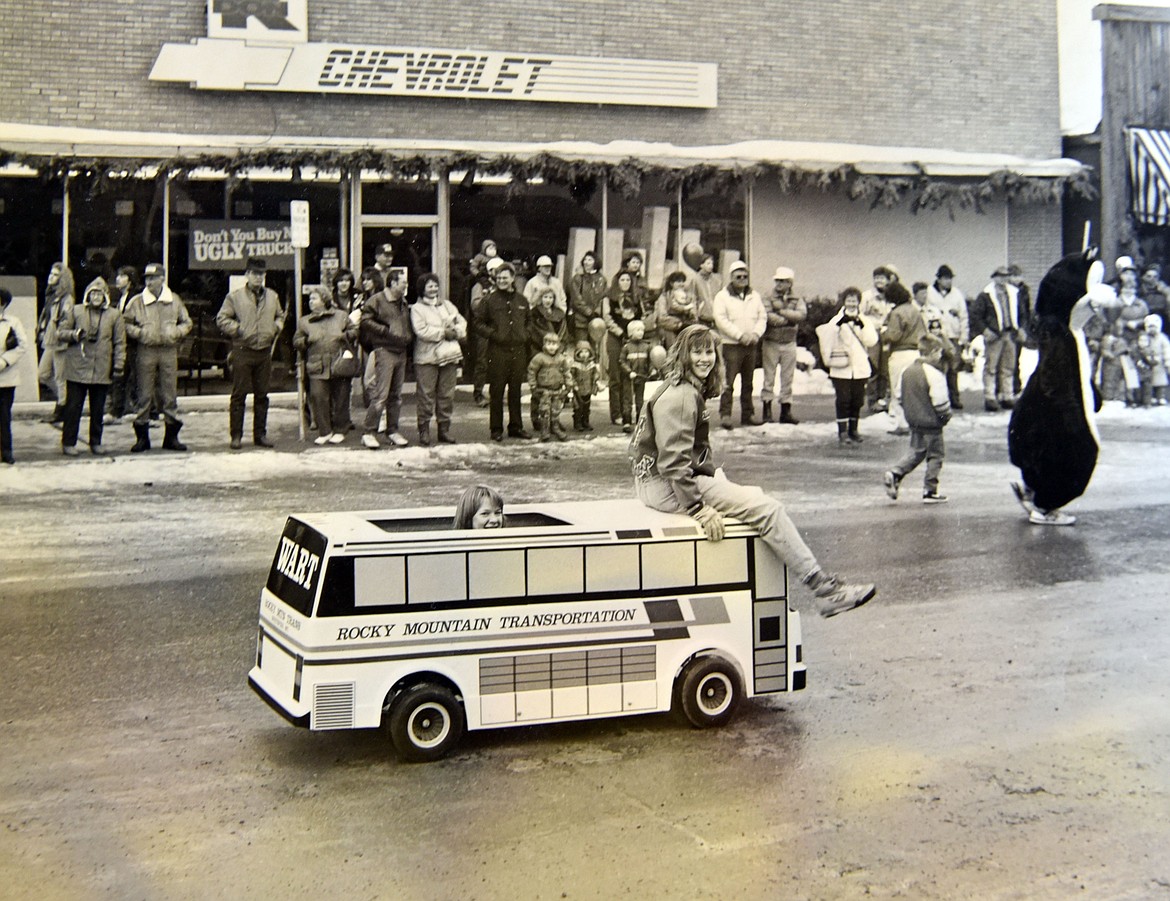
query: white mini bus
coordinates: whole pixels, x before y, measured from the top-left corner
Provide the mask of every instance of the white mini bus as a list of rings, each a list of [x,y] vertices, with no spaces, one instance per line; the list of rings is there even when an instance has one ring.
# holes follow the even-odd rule
[[[453,530],[453,507],[299,515],[288,518],[261,599],[256,658],[248,683],[272,707],[295,725],[321,730],[386,727],[401,758],[412,761],[436,760],[453,748],[465,730],[678,710],[696,727],[720,726],[730,718],[741,698],[805,688],[799,613],[789,608],[787,572],[751,529],[730,519],[723,541],[709,542],[693,518],[650,510],[635,500],[509,505],[503,529]]]

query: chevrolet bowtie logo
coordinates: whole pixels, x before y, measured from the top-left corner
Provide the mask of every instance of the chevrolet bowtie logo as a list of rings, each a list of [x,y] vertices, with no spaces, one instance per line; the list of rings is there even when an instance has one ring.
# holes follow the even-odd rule
[[[246,28],[248,17],[254,18],[270,30],[297,30],[296,26],[288,19],[288,4],[283,0],[214,0],[213,11],[222,17],[223,28]]]

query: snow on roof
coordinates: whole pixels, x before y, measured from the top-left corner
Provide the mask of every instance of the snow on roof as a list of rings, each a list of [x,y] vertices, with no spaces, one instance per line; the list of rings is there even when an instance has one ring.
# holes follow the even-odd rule
[[[461,153],[524,158],[544,154],[586,162],[617,163],[630,158],[675,169],[705,164],[729,168],[753,166],[762,163],[787,164],[813,170],[852,165],[864,174],[912,175],[921,171],[934,176],[984,176],[1001,169],[1032,177],[1068,177],[1084,168],[1077,160],[1060,158],[1040,159],[1000,153],[983,153],[934,148],[822,142],[758,140],[708,146],[679,146],[672,143],[623,140],[600,143],[582,141],[520,142],[417,140],[378,140],[332,137],[277,135],[209,135],[128,131],[0,122],[0,146],[17,153],[54,155],[71,154],[80,157],[172,157],[263,150],[363,150],[416,155]]]

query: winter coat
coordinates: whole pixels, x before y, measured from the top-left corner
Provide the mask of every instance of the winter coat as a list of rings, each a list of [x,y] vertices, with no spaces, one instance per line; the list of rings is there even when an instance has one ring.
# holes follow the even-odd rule
[[[7,310],[0,312],[0,388],[18,387],[22,382],[17,364],[28,350],[28,341],[21,322]],[[8,348],[8,343],[14,343],[16,347]]]
[[[337,307],[309,314],[300,320],[293,338],[293,346],[305,356],[305,372],[309,379],[334,379],[332,371],[333,362],[347,343],[352,346],[356,340],[357,326],[344,311]]]
[[[73,304],[75,287],[73,273],[66,267],[62,267],[60,276],[56,285],[46,291],[45,302],[38,320],[39,345],[46,350],[58,350],[57,326],[67,307]]]
[[[482,300],[477,321],[478,333],[487,340],[489,345],[522,349],[527,347],[530,309],[527,301],[521,293],[515,290],[504,292],[497,289],[487,294]]]
[[[121,377],[124,369],[126,350],[126,331],[120,314],[110,306],[108,288],[104,280],[99,277],[86,288],[85,297],[97,288],[105,294],[106,303],[97,310],[88,304],[71,306],[58,325],[58,338],[65,346],[64,374],[66,380],[83,384],[110,384],[115,376]]]
[[[459,342],[467,338],[467,322],[450,300],[436,298],[433,303],[426,298],[421,298],[410,309],[410,318],[415,336],[414,361],[416,365],[432,365],[443,366],[457,364],[462,361],[462,349]],[[454,337],[446,337],[447,329],[453,330]]]
[[[867,351],[878,343],[878,333],[872,322],[863,316],[847,322],[842,308],[827,322],[816,329],[822,360],[832,379],[869,379],[872,370]]]
[[[665,293],[660,296],[656,304],[656,320],[662,336],[668,342],[668,346],[682,329],[699,321],[698,306],[693,296],[688,292],[687,301],[682,304],[673,296],[669,296]]]
[[[790,294],[780,297],[773,291],[768,297],[762,299],[766,317],[766,325],[763,337],[767,341],[779,343],[796,343],[798,323],[807,319],[807,304],[803,299]],[[789,318],[780,314],[782,310],[791,314],[794,318]]]
[[[1003,322],[996,298],[996,286],[993,282],[988,284],[969,306],[969,329],[973,338],[981,335],[988,330],[995,336],[1021,329],[1022,325],[1018,288],[1010,284],[1005,285],[1008,298],[1008,314],[1009,322]]]
[[[266,287],[261,288],[259,297],[246,285],[227,294],[215,320],[222,333],[232,339],[233,348],[269,351],[275,343],[284,326],[285,315],[275,291]]]
[[[739,344],[742,336],[746,334],[752,334],[758,339],[764,335],[767,320],[763,303],[759,293],[749,288],[744,295],[737,294],[733,289],[723,289],[716,296],[714,303],[714,312],[715,322],[723,344]]]
[[[919,357],[904,370],[900,384],[900,402],[908,424],[912,428],[922,431],[940,431],[952,417],[946,378],[939,369]]]
[[[592,273],[577,272],[571,279],[568,291],[569,295],[569,307],[573,325],[577,333],[583,333],[593,319],[602,317],[602,303],[607,291],[607,282],[603,274],[596,271]]]
[[[919,339],[927,333],[922,309],[913,300],[897,305],[887,317],[883,338],[890,348],[891,353],[901,351],[917,351]]]
[[[567,323],[566,314],[555,306],[547,310],[538,304],[531,309],[529,316],[528,335],[529,356],[534,355],[543,348],[544,335],[551,333],[557,336],[563,348],[567,333]]]
[[[593,394],[598,392],[600,379],[600,368],[597,362],[593,358],[590,345],[586,342],[578,342],[578,353],[571,362],[572,387],[574,392],[581,397],[589,397]],[[581,353],[581,343],[584,343],[589,352],[587,355]]]
[[[145,346],[166,347],[176,346],[192,330],[192,321],[180,297],[164,286],[157,299],[147,288],[127,302],[124,318],[126,332],[129,338]]]
[[[645,404],[644,413],[631,439],[628,456],[635,479],[641,481],[660,477],[668,482],[681,509],[691,515],[702,507],[703,500],[695,479],[696,475],[714,476],[715,470],[710,444],[710,424],[705,402],[699,390],[689,382],[684,380],[676,383],[667,383]]]
[[[569,361],[563,353],[554,357],[541,350],[530,361],[527,372],[527,380],[531,388],[555,392],[561,392],[571,385],[572,374]]]
[[[362,309],[359,333],[363,346],[371,350],[378,347],[384,347],[396,353],[402,353],[412,350],[414,340],[409,307],[404,297],[394,301],[384,290],[375,294],[368,298]]]
[[[944,334],[953,341],[963,344],[968,343],[969,329],[968,306],[963,293],[958,289],[953,287],[944,295],[938,290],[937,283],[928,288],[927,297],[927,304],[936,308],[943,314],[942,318]]]
[[[552,288],[554,294],[554,306],[562,312],[567,311],[567,294],[560,280],[555,276],[546,277],[538,273],[529,279],[524,288],[523,292],[529,304],[533,308],[539,305],[539,296],[546,289]]]
[[[652,369],[650,358],[650,351],[653,346],[651,342],[645,339],[628,339],[621,348],[620,357],[620,363],[623,374],[628,378],[632,375],[644,381],[650,377]]]

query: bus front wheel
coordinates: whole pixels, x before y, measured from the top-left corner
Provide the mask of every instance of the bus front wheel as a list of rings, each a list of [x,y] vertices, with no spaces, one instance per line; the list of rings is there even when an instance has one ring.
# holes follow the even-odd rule
[[[686,666],[677,683],[677,699],[683,715],[695,728],[708,728],[723,725],[732,717],[739,703],[742,692],[739,676],[734,666],[720,657],[711,656],[695,658]]]
[[[400,757],[406,762],[425,762],[439,759],[447,754],[459,741],[464,731],[465,719],[461,705],[454,693],[444,687],[424,682],[405,690],[393,703],[389,721],[390,737]]]

